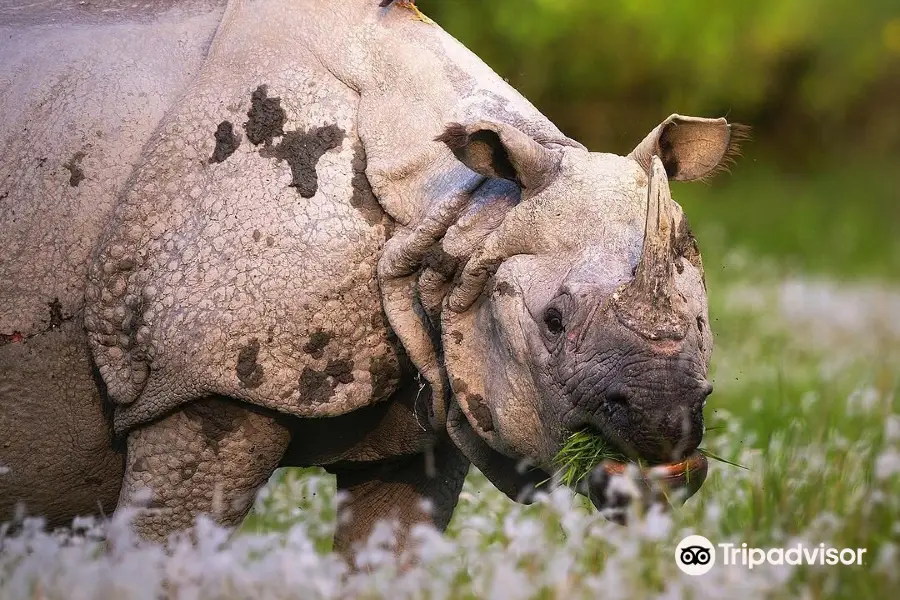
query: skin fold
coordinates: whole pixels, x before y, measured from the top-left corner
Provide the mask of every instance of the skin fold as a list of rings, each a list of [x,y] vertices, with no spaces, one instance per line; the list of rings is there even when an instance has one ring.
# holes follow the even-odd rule
[[[641,457],[659,463],[693,452],[702,437],[702,405],[711,388],[705,379],[712,343],[699,250],[667,182],[707,177],[730,158],[740,131],[723,120],[672,116],[650,132],[629,157],[587,152],[447,33],[403,10],[379,10],[374,0],[251,0],[171,2],[137,9],[118,3],[23,8],[0,2],[0,80],[12,82],[0,92],[0,136],[6,149],[0,168],[0,227],[7,241],[0,253],[0,466],[0,521],[11,517],[19,504],[57,526],[82,513],[109,514],[118,506],[141,505],[134,527],[147,538],[162,540],[206,512],[227,526],[241,522],[257,490],[278,466],[324,465],[347,494],[335,547],[349,555],[380,517],[399,521],[402,548],[409,526],[424,520],[445,528],[471,462],[504,492],[519,500],[553,468],[553,457],[570,431],[589,426]]]

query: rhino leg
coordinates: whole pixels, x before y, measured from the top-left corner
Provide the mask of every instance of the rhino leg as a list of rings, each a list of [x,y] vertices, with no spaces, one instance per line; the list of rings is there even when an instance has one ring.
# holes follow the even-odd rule
[[[127,444],[126,471],[118,506],[140,506],[133,525],[139,534],[151,540],[165,541],[172,532],[191,528],[199,514],[207,514],[222,526],[238,525],[250,508],[257,490],[265,483],[278,464],[290,441],[290,432],[275,414],[222,397],[213,397],[197,401],[166,417],[130,433]]]
[[[124,450],[114,443],[109,408],[104,402],[92,373],[85,335],[78,319],[69,319],[52,325],[48,330],[23,339],[7,341],[0,337],[0,523],[13,519],[20,504],[27,515],[42,516],[50,527],[69,525],[75,516],[110,514],[115,508],[124,467]]]
[[[378,521],[392,521],[398,523],[396,548],[398,554],[408,547],[410,527],[418,523],[431,523],[441,531],[446,529],[458,500],[470,463],[448,439],[443,438],[430,455],[420,454],[398,460],[365,465],[350,465],[342,468],[330,467],[329,471],[336,474],[338,491],[347,494],[338,509],[338,527],[335,534],[334,549],[352,562],[357,544],[365,543]],[[426,511],[426,500],[431,509]]]

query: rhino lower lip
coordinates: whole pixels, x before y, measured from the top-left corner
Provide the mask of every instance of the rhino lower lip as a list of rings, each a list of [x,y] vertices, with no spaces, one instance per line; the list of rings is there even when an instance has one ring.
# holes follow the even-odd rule
[[[614,522],[624,525],[628,523],[628,507],[636,503],[646,508],[652,505],[672,506],[681,504],[698,491],[704,482],[707,474],[708,464],[706,456],[697,451],[682,461],[655,465],[639,465],[635,463],[607,460],[598,465],[582,483],[579,491],[585,494],[604,516]]]
[[[686,491],[685,499],[696,493],[705,481],[708,471],[708,459],[703,453],[696,451],[683,460],[678,462],[649,465],[640,467],[641,477],[646,483],[660,485],[667,490],[682,490]],[[608,460],[603,463],[603,467],[609,475],[619,475],[624,474],[630,463]]]

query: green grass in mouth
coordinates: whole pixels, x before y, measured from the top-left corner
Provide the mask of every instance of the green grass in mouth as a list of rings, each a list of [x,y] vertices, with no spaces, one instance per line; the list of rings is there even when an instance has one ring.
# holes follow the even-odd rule
[[[606,460],[613,460],[619,462],[634,462],[614,447],[604,437],[593,431],[586,429],[577,431],[571,434],[555,457],[555,462],[559,467],[560,481],[567,486],[574,486],[590,474],[594,467]],[[727,460],[703,448],[697,450],[709,459],[745,469],[743,465]]]
[[[588,430],[580,430],[571,434],[555,457],[555,462],[559,467],[560,481],[567,486],[573,486],[589,475],[595,466],[606,460],[625,462],[629,460],[624,454],[617,450],[604,438],[595,432]]]

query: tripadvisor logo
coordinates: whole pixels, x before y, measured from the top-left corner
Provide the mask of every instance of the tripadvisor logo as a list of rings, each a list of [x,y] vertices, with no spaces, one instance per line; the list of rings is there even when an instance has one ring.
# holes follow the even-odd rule
[[[675,555],[676,563],[681,570],[687,574],[695,576],[705,574],[716,564],[716,550],[712,543],[705,537],[698,535],[690,535],[683,539],[676,548]]]
[[[695,576],[705,574],[716,564],[717,546],[721,564],[727,566],[738,565],[752,569],[763,564],[776,565],[823,565],[827,566],[846,565],[862,565],[867,548],[842,548],[828,547],[824,543],[816,546],[806,546],[800,543],[787,548],[774,548],[766,549],[750,547],[746,544],[722,543],[715,545],[706,538],[699,535],[689,535],[678,544],[675,551],[676,564],[684,573]]]

